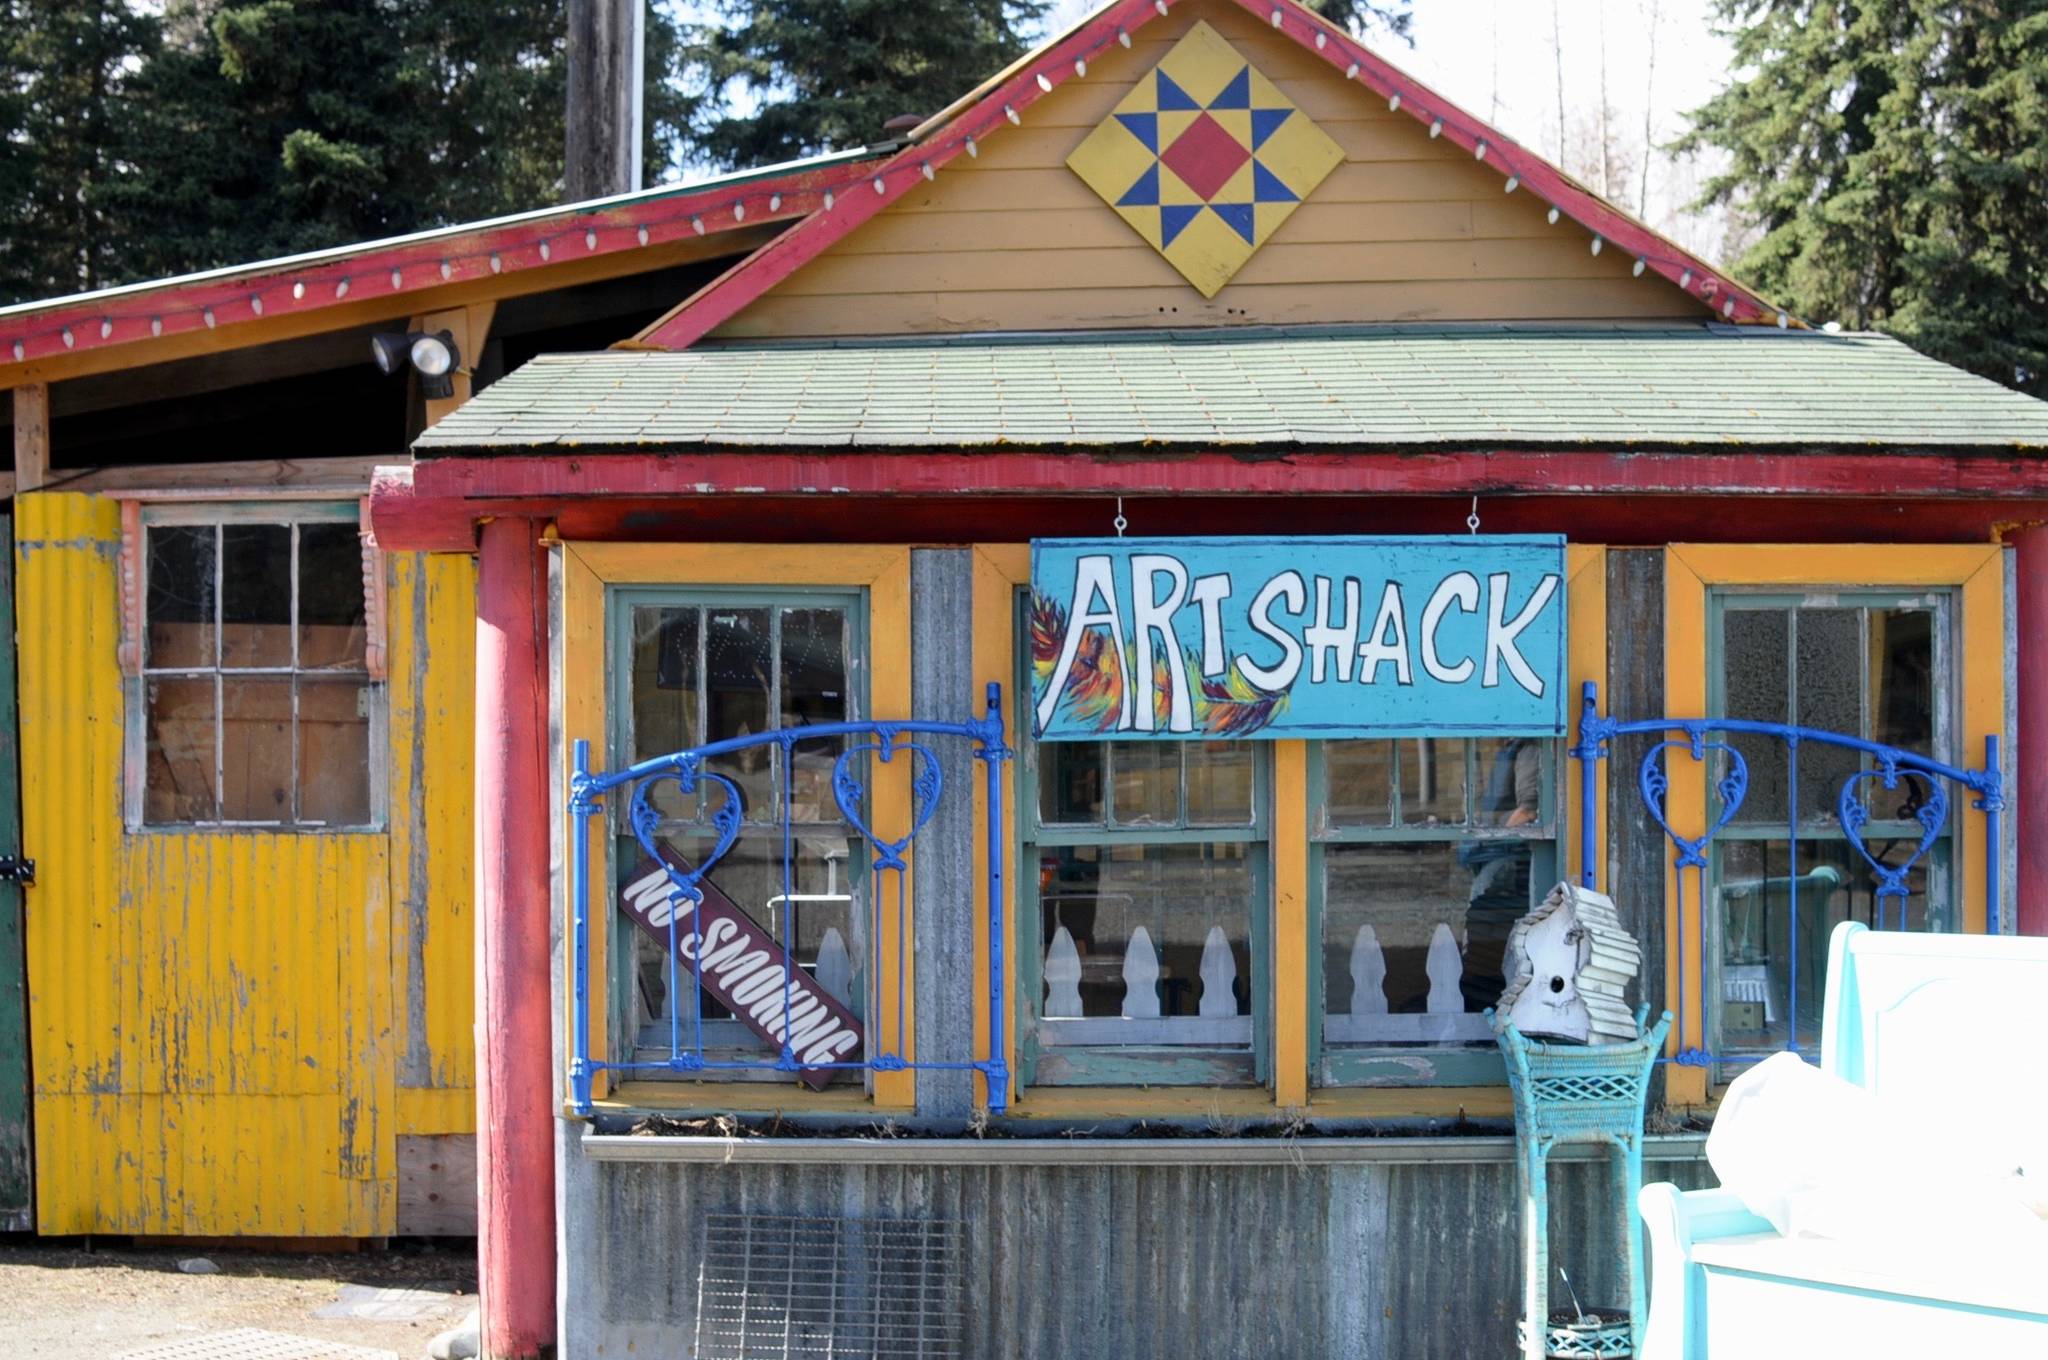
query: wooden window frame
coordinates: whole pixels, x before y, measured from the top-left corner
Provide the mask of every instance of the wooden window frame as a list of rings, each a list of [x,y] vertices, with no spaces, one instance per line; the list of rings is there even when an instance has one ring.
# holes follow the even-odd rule
[[[1674,716],[1705,715],[1711,711],[1710,606],[1715,589],[1764,588],[1803,592],[1947,589],[1958,599],[1950,624],[1957,679],[1954,753],[1963,765],[1981,764],[1986,738],[2005,734],[2005,549],[1998,544],[1930,545],[1671,544],[1665,548],[1665,713]],[[1958,885],[1962,928],[1970,933],[1985,930],[1986,854],[2003,854],[2003,847],[1988,847],[1982,818],[1969,818],[1952,841],[1963,859]],[[1684,882],[1667,853],[1665,857],[1666,939],[1703,940],[1703,894]],[[1666,815],[1674,832],[1691,838],[1705,834],[1709,786],[1704,763],[1700,778],[1672,779],[1666,798]],[[1702,949],[1688,948],[1684,1008],[1667,1047],[1675,1055],[1681,1035],[1704,1036],[1707,969]],[[1676,1107],[1703,1107],[1716,1095],[1708,1069],[1671,1063],[1666,1074],[1667,1103]],[[1681,997],[1678,948],[1666,950],[1666,996]]]
[[[570,831],[563,810],[576,740],[587,740],[595,753],[610,751],[613,660],[610,654],[609,599],[613,587],[672,587],[680,590],[771,589],[860,592],[865,600],[867,640],[866,714],[872,720],[910,719],[911,712],[910,547],[906,546],[620,543],[551,539],[550,663],[560,736],[553,803],[564,863]],[[915,1107],[915,1071],[875,1071],[870,1090],[695,1081],[625,1082],[597,1072],[592,1096],[618,1104],[693,1108],[912,1111]],[[905,997],[900,1023],[902,1057],[915,1061],[915,949],[910,939],[899,949],[892,912],[874,922],[883,971],[874,984],[877,994]],[[910,761],[879,766],[869,789],[877,833],[900,836],[911,816]],[[592,986],[588,998],[592,1058],[603,1061],[614,1055],[612,988]],[[590,977],[609,978],[615,965],[609,928],[590,930]],[[590,828],[590,883],[611,884],[610,839]],[[554,891],[566,938],[573,938],[574,909],[559,873]],[[977,1044],[986,1048],[982,1008],[976,1007]],[[575,994],[564,988],[565,1024]],[[905,960],[900,980],[894,960]]]
[[[156,499],[144,494],[117,496],[121,506],[119,663],[124,691],[123,821],[128,834],[245,833],[284,835],[339,835],[383,832],[388,824],[389,683],[386,636],[387,599],[385,557],[368,532],[368,498],[338,499],[330,493],[256,499],[242,497]],[[151,822],[145,819],[147,760],[147,529],[161,525],[301,524],[355,522],[360,539],[365,611],[364,667],[360,673],[370,693],[367,771],[371,815],[366,822],[336,825],[283,822]],[[266,668],[254,674],[284,673]]]

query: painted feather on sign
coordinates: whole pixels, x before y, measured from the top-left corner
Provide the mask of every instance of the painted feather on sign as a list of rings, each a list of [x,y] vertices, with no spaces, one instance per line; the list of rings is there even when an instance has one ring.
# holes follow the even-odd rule
[[[1116,731],[1122,712],[1124,679],[1138,664],[1130,648],[1119,654],[1106,630],[1090,628],[1082,633],[1061,694],[1066,717],[1071,723],[1105,733]],[[1197,731],[1204,737],[1221,739],[1246,736],[1261,730],[1286,708],[1287,692],[1265,690],[1247,680],[1235,662],[1226,674],[1214,678],[1200,675],[1200,656],[1190,648],[1180,662],[1186,675],[1196,678],[1190,697]],[[1034,591],[1029,604],[1028,627],[1034,686],[1041,693],[1051,679],[1068,626],[1068,612],[1056,601]],[[1168,729],[1173,689],[1172,663],[1162,656],[1153,663],[1152,701],[1155,730]]]

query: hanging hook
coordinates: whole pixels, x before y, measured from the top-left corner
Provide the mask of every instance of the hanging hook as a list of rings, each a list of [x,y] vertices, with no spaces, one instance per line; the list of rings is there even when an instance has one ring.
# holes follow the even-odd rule
[[[1481,521],[1478,511],[1478,504],[1479,498],[1476,494],[1472,497],[1471,508],[1465,522],[1469,533],[1476,535],[1480,529]]]
[[[1128,526],[1128,521],[1124,514],[1123,507],[1123,498],[1119,495],[1116,499],[1117,512],[1113,520],[1113,525],[1119,538],[1123,537]]]

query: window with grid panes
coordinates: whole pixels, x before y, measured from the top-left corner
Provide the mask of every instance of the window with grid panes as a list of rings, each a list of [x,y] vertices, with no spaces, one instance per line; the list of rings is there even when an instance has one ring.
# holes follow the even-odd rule
[[[614,758],[619,768],[651,757],[780,728],[858,720],[864,715],[863,609],[860,592],[632,588],[613,591],[612,620],[616,684]],[[798,741],[788,767],[774,744],[708,758],[702,767],[738,788],[743,812],[738,838],[709,873],[709,881],[789,949],[801,968],[867,1022],[873,967],[863,843],[845,820],[831,791],[834,766],[846,739],[831,737]],[[638,1062],[665,1059],[674,1041],[690,1048],[701,1018],[707,1059],[772,1056],[773,1050],[678,967],[668,948],[616,914],[620,1023]],[[725,793],[708,779],[687,797],[672,783],[658,784],[652,799],[665,816],[657,833],[691,861],[708,852],[718,839],[710,821]],[[626,872],[643,853],[628,826],[615,823],[615,872]],[[794,830],[789,881],[785,884],[781,808],[787,798]],[[772,1071],[716,1073],[732,1080],[787,1080]],[[860,1073],[837,1072],[832,1080],[857,1084]]]
[[[382,697],[368,670],[368,616],[357,505],[349,504],[263,507],[147,507],[143,512],[141,673],[131,730],[142,767],[131,783],[131,822],[148,826],[274,827],[308,829],[367,827],[381,821],[377,760]]]
[[[1482,1013],[1500,998],[1508,931],[1556,882],[1554,790],[1556,742],[1530,738],[1405,738],[1322,742],[1311,747],[1312,884],[1320,1022],[1311,1034],[1319,1081],[1408,1084],[1429,1079],[1453,1085],[1500,1079],[1492,1034]],[[1422,1067],[1412,1060],[1418,1049],[1430,1055]]]
[[[1267,1079],[1271,911],[1266,839],[1269,811],[1266,753],[1258,743],[1241,741],[1026,742],[1019,762],[1025,874],[1019,974],[1026,1084],[1253,1084]]]
[[[1782,1050],[1795,1022],[1802,1045],[1818,1042],[1829,934],[1844,919],[1877,925],[1876,871],[1841,834],[1838,803],[1845,782],[1878,764],[1870,754],[1821,743],[1801,743],[1795,758],[1779,738],[1732,734],[1723,739],[1746,760],[1749,787],[1738,813],[1712,841],[1707,992],[1712,1052]],[[1952,761],[1951,599],[1947,592],[1848,590],[1792,595],[1728,589],[1710,594],[1710,699],[1715,715],[1824,729],[1945,761]],[[1873,777],[1859,780],[1856,792],[1870,818],[1860,837],[1869,856],[1891,867],[1911,861],[1927,829],[1915,819],[1929,791],[1926,781],[1903,776],[1892,790]],[[1884,902],[1889,929],[1956,929],[1952,857],[1954,806],[1906,878],[1909,897]],[[1795,855],[1791,834],[1795,799],[1800,834]],[[1725,755],[1712,771],[1717,782],[1725,770]]]

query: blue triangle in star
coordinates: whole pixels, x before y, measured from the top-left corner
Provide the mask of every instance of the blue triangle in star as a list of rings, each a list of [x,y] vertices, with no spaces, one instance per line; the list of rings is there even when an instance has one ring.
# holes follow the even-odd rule
[[[1162,246],[1169,246],[1187,225],[1202,211],[1202,205],[1166,205],[1161,207]]]
[[[1157,107],[1159,111],[1199,111],[1201,106],[1162,70],[1156,71]]]
[[[1253,160],[1253,199],[1255,203],[1274,202],[1299,202],[1299,196],[1261,163]]]
[[[1293,113],[1293,109],[1252,109],[1251,116],[1252,146],[1256,151]]]
[[[1212,109],[1248,109],[1251,105],[1249,78],[1249,67],[1245,66],[1207,106]]]
[[[1209,204],[1210,209],[1248,243],[1253,243],[1255,231],[1253,204]]]
[[[1160,188],[1158,162],[1153,162],[1118,201],[1116,206],[1157,206],[1160,202]]]
[[[1158,142],[1158,119],[1156,113],[1121,113],[1114,116],[1148,149],[1156,153],[1159,149]]]

